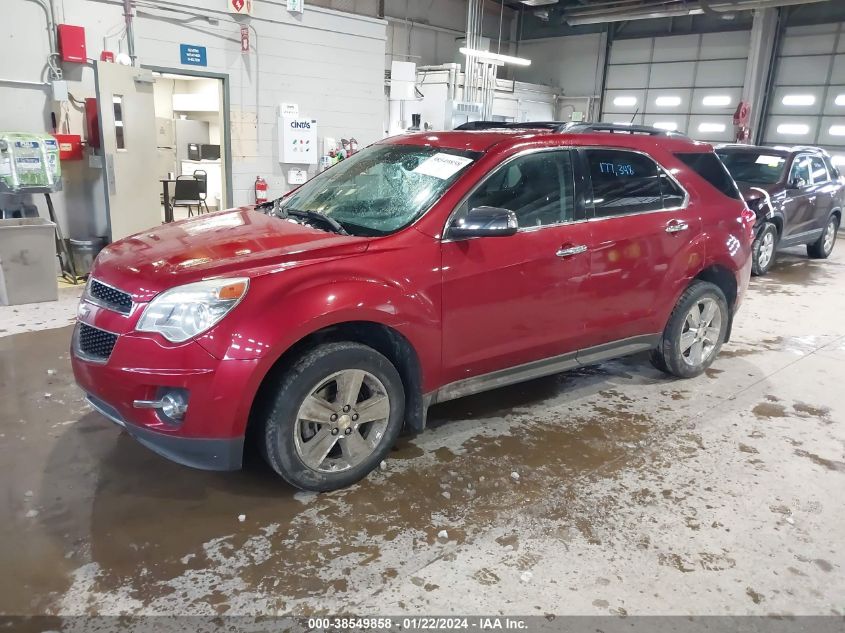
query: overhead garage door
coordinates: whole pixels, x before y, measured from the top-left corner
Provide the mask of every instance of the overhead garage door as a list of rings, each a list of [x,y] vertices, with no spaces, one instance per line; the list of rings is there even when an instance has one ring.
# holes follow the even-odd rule
[[[741,97],[747,63],[749,31],[737,31],[614,41],[610,52],[603,105],[602,120],[612,122],[630,122],[651,125],[686,133],[695,139],[717,142],[733,141],[732,116]]]
[[[764,127],[763,143],[779,145],[819,145],[829,150],[838,164],[845,165],[845,41],[842,22],[825,25],[790,27],[785,32],[777,62],[774,87]]]

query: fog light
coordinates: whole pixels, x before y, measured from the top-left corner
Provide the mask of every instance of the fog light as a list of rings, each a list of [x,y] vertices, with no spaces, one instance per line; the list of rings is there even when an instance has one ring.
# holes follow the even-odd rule
[[[185,415],[187,408],[187,403],[183,394],[179,392],[170,392],[161,397],[161,412],[169,418],[176,420],[181,420]]]
[[[166,391],[160,390],[160,398],[157,400],[135,400],[132,405],[136,408],[141,408],[154,409],[158,410],[161,416],[171,421],[181,421],[186,413],[188,405],[188,392],[181,389],[173,389]]]

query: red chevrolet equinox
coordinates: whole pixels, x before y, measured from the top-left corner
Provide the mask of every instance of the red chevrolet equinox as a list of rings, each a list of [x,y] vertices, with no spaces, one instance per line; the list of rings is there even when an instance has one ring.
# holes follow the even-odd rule
[[[430,404],[645,350],[660,370],[685,379],[703,373],[729,338],[733,318],[748,286],[754,217],[710,145],[646,127],[539,123],[407,135],[386,139],[358,153],[269,205],[215,213],[155,228],[109,245],[98,257],[82,299],[72,343],[73,373],[92,406],[153,451],[187,466],[218,470],[239,469],[247,436],[256,440],[271,467],[290,484],[308,490],[332,490],[363,479],[389,452],[401,430],[422,431]]]

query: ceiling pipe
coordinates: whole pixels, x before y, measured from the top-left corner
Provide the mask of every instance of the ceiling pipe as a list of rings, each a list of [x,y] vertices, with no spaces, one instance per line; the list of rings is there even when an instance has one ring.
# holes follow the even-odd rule
[[[566,23],[573,26],[632,20],[672,17],[679,17],[704,14],[706,12],[699,6],[690,6],[680,2],[675,2],[667,7],[665,3],[641,5],[627,9],[606,10],[601,6],[589,9],[575,9],[567,11],[564,15]],[[827,0],[737,0],[737,2],[729,2],[725,0],[719,0],[710,3],[710,8],[716,10],[721,8],[736,11],[742,11],[819,3]]]

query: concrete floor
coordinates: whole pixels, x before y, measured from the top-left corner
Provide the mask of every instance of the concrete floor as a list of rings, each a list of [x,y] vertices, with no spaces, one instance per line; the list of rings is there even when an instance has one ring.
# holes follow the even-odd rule
[[[842,397],[845,374],[845,242],[828,262],[809,261],[799,251],[783,256],[768,278],[755,280],[734,330],[734,339],[706,375],[686,382],[659,375],[641,356],[547,378],[432,408],[430,429],[414,440],[403,440],[381,471],[349,490],[320,495],[293,492],[258,462],[240,473],[218,474],[188,470],[155,456],[85,406],[70,374],[67,351],[74,292],[49,308],[0,308],[0,500],[0,614],[307,614],[312,612],[515,614],[843,614],[845,610],[845,402]]]

